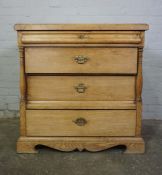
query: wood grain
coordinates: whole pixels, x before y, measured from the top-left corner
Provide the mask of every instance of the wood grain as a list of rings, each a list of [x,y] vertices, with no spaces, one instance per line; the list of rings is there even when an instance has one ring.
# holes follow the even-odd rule
[[[120,145],[126,146],[126,153],[144,153],[145,146],[141,134],[142,100],[141,96],[142,90],[142,56],[144,44],[144,31],[148,29],[148,25],[144,24],[60,24],[26,24],[17,24],[14,29],[18,31],[18,43],[20,58],[20,137],[17,142],[17,153],[34,153],[38,151],[34,148],[38,145],[42,145],[63,151],[86,150],[94,152]],[[79,55],[84,60],[82,65],[74,58]]]
[[[135,101],[28,101],[27,104],[27,109],[136,109],[136,105]]]
[[[135,136],[136,116],[136,111],[134,110],[27,110],[26,112],[27,132],[27,136]],[[83,118],[87,123],[82,126],[78,126],[75,122],[78,118]]]
[[[27,78],[28,88],[27,92],[28,100],[32,101],[57,101],[55,100],[62,101],[96,101],[96,100],[103,101],[108,100],[113,101],[134,101],[135,99],[135,77],[133,76],[28,76]],[[84,93],[78,93],[76,89],[81,82],[86,88]]]
[[[19,47],[19,51],[20,63],[20,134],[21,136],[25,136],[26,134],[26,110],[25,112],[26,108],[26,84],[25,69],[24,58],[25,60],[24,55],[24,51],[23,47]]]
[[[29,30],[35,30],[37,31],[42,30],[40,31],[45,30],[46,32],[46,30],[50,31],[51,30],[76,30],[74,31],[79,30],[97,30],[101,31],[108,30],[118,30],[120,31],[125,30],[129,31],[138,30],[136,31],[143,30],[141,31],[150,29],[148,28],[150,27],[146,24],[16,24],[14,28],[19,31],[22,30],[22,31]]]
[[[139,137],[20,137],[17,143],[17,152],[20,153],[36,153],[39,151],[34,148],[38,145],[42,145],[55,149],[62,151],[68,151],[66,152],[77,150],[81,151],[85,150],[93,152],[99,151],[114,147],[114,146],[123,145],[127,148],[126,149],[123,153],[134,154],[144,153],[145,149],[145,144],[143,139]]]
[[[136,136],[140,136],[141,134],[141,124],[142,120],[141,122],[142,118],[142,89],[143,83],[142,68],[142,60],[143,52],[143,48],[139,48],[138,51],[138,73],[136,79],[136,96],[137,112],[137,119],[136,132]]]
[[[53,43],[60,44],[62,43],[67,44],[77,44],[81,43],[88,44],[114,44],[112,43],[119,44],[137,44],[142,42],[142,38],[140,36],[141,32],[136,31],[132,32],[96,32],[84,32],[86,31],[80,32],[70,32],[66,31],[68,32],[52,32],[48,33],[42,32],[33,32],[29,35],[30,34],[23,33],[22,38],[21,40],[23,44],[55,44]]]
[[[121,73],[136,74],[137,70],[137,49],[135,48],[56,48],[58,47],[53,48],[49,47],[50,48],[44,47],[45,48],[39,47],[33,47],[31,48],[26,48],[25,51],[26,64],[25,65],[26,73],[116,73],[114,74]],[[85,57],[88,60],[82,64],[77,63],[75,59],[77,55]]]

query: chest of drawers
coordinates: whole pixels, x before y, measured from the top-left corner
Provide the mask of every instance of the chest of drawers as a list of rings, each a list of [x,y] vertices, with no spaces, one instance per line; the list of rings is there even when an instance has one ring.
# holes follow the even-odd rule
[[[142,88],[142,55],[144,44],[144,32],[148,29],[148,25],[144,24],[64,24],[48,24],[44,25],[32,24],[17,24],[14,29],[18,31],[18,43],[20,59],[20,136],[17,142],[17,153],[34,153],[38,151],[34,148],[38,145],[42,145],[63,151],[81,150],[98,151],[123,144],[126,148],[126,153],[144,153],[144,142],[141,136],[141,126],[142,104],[141,96]]]

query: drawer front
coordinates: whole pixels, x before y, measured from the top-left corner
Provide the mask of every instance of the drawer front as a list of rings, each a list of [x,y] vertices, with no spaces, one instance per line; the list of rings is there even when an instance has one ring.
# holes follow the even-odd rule
[[[27,136],[135,136],[136,116],[136,110],[61,110],[26,110],[26,122]]]
[[[127,31],[116,31],[94,32],[96,31],[92,32],[40,32],[36,31],[38,32],[23,32],[22,36],[21,41],[23,44],[138,44],[142,42],[141,32],[135,31],[131,32]]]
[[[25,69],[27,73],[113,73],[117,74],[118,73],[122,73],[135,74],[137,71],[137,48],[39,48],[25,48]]]
[[[117,101],[115,100],[122,101],[133,101],[135,98],[135,76],[28,76],[27,79],[28,88],[27,93],[27,97],[29,101],[83,101],[91,101],[96,100],[96,101],[100,100],[105,101],[103,100]]]

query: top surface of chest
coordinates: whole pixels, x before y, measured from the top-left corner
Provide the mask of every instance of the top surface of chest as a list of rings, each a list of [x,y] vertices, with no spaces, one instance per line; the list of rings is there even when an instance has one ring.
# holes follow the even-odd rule
[[[16,24],[15,27],[19,34],[19,38],[18,43],[19,45],[23,45],[25,46],[34,44],[34,45],[63,44],[80,44],[85,45],[83,44],[91,45],[89,44],[96,45],[108,45],[112,44],[112,45],[116,44],[119,45],[121,44],[127,46],[127,45],[136,46],[143,46],[144,35],[144,31],[148,29],[148,25],[144,24],[99,24],[101,25],[93,24],[65,24],[67,25],[60,24],[56,25],[58,24],[36,25],[25,24],[27,25],[20,24]]]
[[[82,30],[91,31],[89,30],[102,31],[108,30],[110,31],[114,30],[118,31],[121,30],[125,31],[123,30],[129,31],[127,30],[133,31],[138,30],[136,31],[141,31],[148,30],[149,26],[146,24],[16,24],[15,26],[15,30],[20,31],[38,31],[42,30],[47,31],[64,30],[64,31],[75,30]]]

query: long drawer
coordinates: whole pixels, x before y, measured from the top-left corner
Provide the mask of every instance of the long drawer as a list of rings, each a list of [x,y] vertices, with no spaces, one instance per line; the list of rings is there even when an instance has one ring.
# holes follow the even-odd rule
[[[27,76],[27,100],[32,101],[108,101],[106,100],[115,101],[134,101],[135,99],[135,76]]]
[[[26,122],[27,136],[135,136],[136,116],[136,110],[26,110]]]
[[[31,48],[25,48],[25,69],[26,73],[113,73],[117,74],[122,73],[132,74],[136,74],[137,70],[137,48],[57,48],[49,47],[45,48],[37,47]]]

